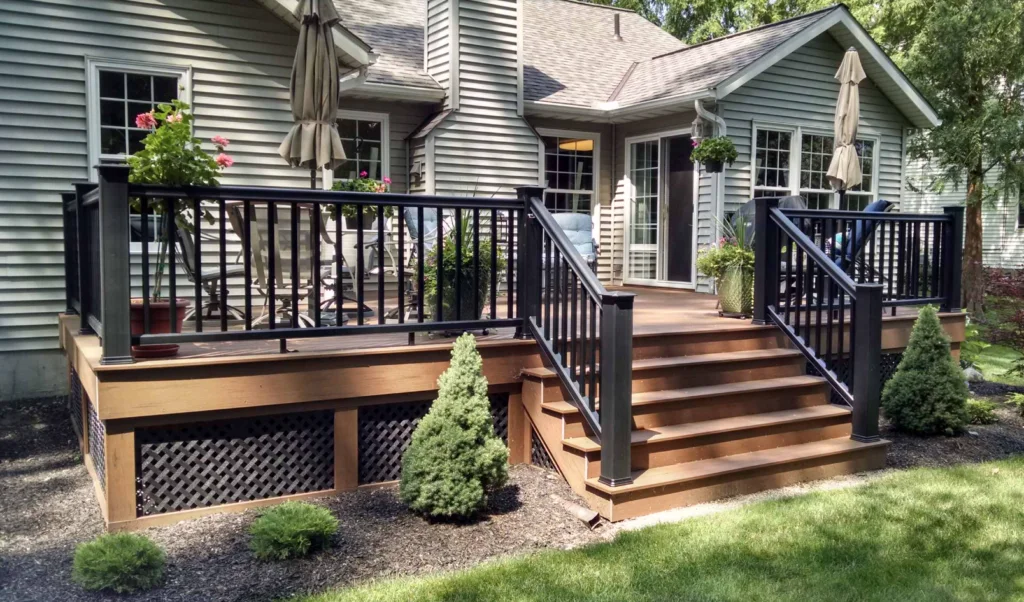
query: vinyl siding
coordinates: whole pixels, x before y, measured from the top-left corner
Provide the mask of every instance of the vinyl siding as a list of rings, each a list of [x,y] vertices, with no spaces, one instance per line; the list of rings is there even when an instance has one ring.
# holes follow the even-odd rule
[[[1020,199],[1015,193],[1007,196],[999,195],[982,205],[983,263],[988,267],[1024,269],[1024,228],[1018,227],[1018,210]],[[938,176],[940,171],[934,164],[921,160],[908,160],[906,169],[907,187],[903,194],[902,211],[914,213],[940,213],[944,207],[964,206],[966,199],[966,182],[939,183]],[[985,177],[985,186],[993,186],[1000,175],[998,169],[992,169]]]
[[[450,90],[452,54],[453,48],[450,43],[450,24],[451,0],[427,0],[426,15],[424,60],[427,73],[432,76],[439,85],[446,90]],[[451,108],[451,95],[445,97],[444,108]]]

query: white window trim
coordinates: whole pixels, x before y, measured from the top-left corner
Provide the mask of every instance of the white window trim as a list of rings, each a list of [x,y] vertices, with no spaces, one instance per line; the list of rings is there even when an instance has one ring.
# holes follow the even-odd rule
[[[87,130],[87,140],[89,167],[89,172],[94,180],[96,176],[95,166],[104,158],[120,158],[120,155],[100,155],[100,116],[99,71],[108,70],[149,75],[177,77],[182,90],[179,99],[191,105],[191,92],[192,70],[190,66],[185,66],[126,60],[115,60],[100,58],[86,57]]]
[[[597,213],[600,202],[599,194],[600,188],[600,162],[601,140],[600,132],[592,131],[537,128],[539,160],[538,173],[539,181],[546,183],[546,172],[545,149],[542,137],[553,137],[582,138],[594,140],[593,164],[592,170],[593,174],[592,181],[593,187],[590,192],[591,196],[591,202],[590,211],[596,227]],[[577,193],[582,191],[545,188],[545,192]]]
[[[381,177],[391,177],[390,172],[390,157],[391,153],[390,142],[390,122],[388,113],[384,113],[354,110],[339,109],[336,116],[337,119],[348,119],[368,121],[377,121],[381,122],[382,131],[381,134]]]
[[[756,139],[759,130],[783,131],[792,133],[790,147],[789,186],[788,193],[795,196],[800,194],[800,173],[802,141],[803,134],[833,136],[834,133],[822,128],[808,127],[786,122],[754,121],[751,127],[749,189],[750,197],[753,198],[756,187]],[[870,131],[858,132],[857,139],[873,142],[872,169],[872,189],[870,193],[854,191],[848,194],[871,197],[872,201],[879,199],[879,167],[881,151],[881,139],[878,134]],[[838,209],[838,194],[833,194],[830,203],[830,209]]]
[[[658,279],[647,279],[633,278],[630,272],[629,254],[631,246],[632,208],[635,198],[635,186],[630,177],[631,149],[632,144],[642,142],[657,141],[659,150],[659,172],[662,165],[660,160],[661,140],[665,138],[686,135],[692,136],[692,128],[682,128],[625,138],[623,154],[623,186],[625,205],[623,209],[623,232],[622,281],[624,285],[656,286],[666,288],[673,288],[695,290],[698,282],[696,263],[698,247],[698,238],[700,207],[700,177],[699,164],[694,160],[693,196],[694,200],[694,210],[693,217],[694,229],[692,245],[691,282],[681,282]],[[662,249],[655,248],[658,265],[655,270],[660,273],[662,269]],[[659,204],[664,200],[659,189]],[[659,173],[659,187],[664,180]],[[660,205],[659,207],[659,221],[661,218]],[[664,242],[660,240],[658,246]]]

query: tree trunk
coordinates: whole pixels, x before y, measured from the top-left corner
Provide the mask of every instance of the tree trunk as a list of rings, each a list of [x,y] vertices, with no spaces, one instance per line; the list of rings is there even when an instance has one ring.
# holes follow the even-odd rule
[[[969,170],[965,216],[966,228],[964,243],[962,279],[962,287],[964,298],[964,306],[968,312],[974,316],[982,317],[985,287],[983,265],[983,245],[982,199],[983,173],[981,166],[977,165]]]

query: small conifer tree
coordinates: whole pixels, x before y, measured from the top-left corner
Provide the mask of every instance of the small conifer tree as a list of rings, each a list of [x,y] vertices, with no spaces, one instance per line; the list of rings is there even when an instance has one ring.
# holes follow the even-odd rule
[[[912,331],[908,346],[894,376],[884,387],[882,398],[882,407],[886,416],[898,429],[920,434],[954,434],[963,430],[968,420],[966,405],[968,391],[962,372],[950,353],[949,339],[943,331],[935,309],[929,306],[922,309]]]
[[[485,507],[488,493],[504,485],[507,479],[508,449],[495,434],[487,394],[487,380],[482,374],[482,360],[472,335],[464,334],[454,344],[449,368],[438,378],[439,396],[415,430],[409,449],[404,453],[400,486],[400,499],[414,511],[434,518],[463,519],[471,517]]]

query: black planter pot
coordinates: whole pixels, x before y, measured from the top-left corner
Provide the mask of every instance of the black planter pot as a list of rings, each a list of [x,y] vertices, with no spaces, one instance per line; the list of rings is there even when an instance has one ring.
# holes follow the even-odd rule
[[[724,165],[723,161],[715,160],[707,160],[704,164],[705,169],[707,173],[719,173],[723,172]]]

